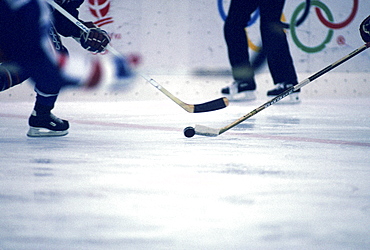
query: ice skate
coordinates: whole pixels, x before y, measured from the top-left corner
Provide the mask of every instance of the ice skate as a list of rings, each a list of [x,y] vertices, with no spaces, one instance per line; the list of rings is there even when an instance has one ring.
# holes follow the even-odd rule
[[[267,92],[267,96],[272,97],[280,95],[282,93],[291,87],[294,86],[292,83],[278,83],[274,89],[270,90]],[[277,103],[284,104],[293,104],[300,103],[300,99],[299,95],[300,89],[295,91],[287,97],[283,99],[279,102]]]
[[[29,125],[30,127],[27,136],[32,137],[50,137],[63,136],[68,134],[69,123],[65,120],[63,120],[57,117],[51,113],[45,114],[37,114],[36,111],[33,111],[29,119]]]
[[[256,99],[255,93],[256,85],[254,82],[240,82],[234,81],[231,85],[226,87],[221,90],[221,93],[225,95],[230,101],[251,101]]]

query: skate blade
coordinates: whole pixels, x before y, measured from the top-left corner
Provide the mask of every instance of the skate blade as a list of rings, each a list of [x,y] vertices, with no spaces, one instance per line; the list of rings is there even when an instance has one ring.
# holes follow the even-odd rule
[[[255,91],[244,91],[242,92],[233,94],[225,95],[228,99],[229,101],[238,102],[248,101],[252,101],[256,99]]]
[[[64,136],[68,134],[68,130],[60,131],[55,131],[44,128],[42,128],[30,127],[29,131],[27,132],[27,136],[32,137],[55,137]]]

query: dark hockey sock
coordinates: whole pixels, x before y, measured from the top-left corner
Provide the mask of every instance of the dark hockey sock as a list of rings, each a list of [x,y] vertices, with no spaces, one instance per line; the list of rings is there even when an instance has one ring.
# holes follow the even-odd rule
[[[34,108],[34,111],[35,109],[37,115],[44,114],[50,114],[52,109],[54,108],[54,104],[56,100],[56,97],[45,97],[38,95],[37,98]]]

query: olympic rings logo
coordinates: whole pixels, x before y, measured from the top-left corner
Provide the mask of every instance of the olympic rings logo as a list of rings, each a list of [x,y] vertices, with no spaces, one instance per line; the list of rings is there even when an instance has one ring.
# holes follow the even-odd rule
[[[293,12],[292,16],[289,23],[284,23],[285,19],[283,13],[282,20],[285,29],[290,29],[293,42],[295,43],[298,48],[307,53],[315,53],[323,50],[326,46],[332,39],[334,34],[334,30],[343,28],[350,24],[354,19],[358,11],[359,0],[353,0],[353,4],[351,12],[349,16],[343,21],[339,23],[334,23],[334,18],[330,10],[323,2],[316,0],[307,0],[299,5],[297,7]],[[308,18],[311,6],[314,6],[316,15],[322,24],[329,29],[325,38],[320,44],[316,46],[310,47],[304,44],[300,41],[298,37],[296,28],[302,24]],[[246,25],[246,28],[254,24],[258,19],[260,15],[258,8],[252,15],[249,21]],[[227,16],[224,10],[223,4],[223,0],[218,0],[217,4],[218,6],[218,10],[222,19],[225,21]],[[255,51],[259,50],[258,46],[254,45],[249,39],[248,44],[251,49]],[[338,38],[338,42],[343,43],[343,38]],[[324,12],[327,18],[323,15],[322,11]],[[301,16],[298,15],[303,11]]]

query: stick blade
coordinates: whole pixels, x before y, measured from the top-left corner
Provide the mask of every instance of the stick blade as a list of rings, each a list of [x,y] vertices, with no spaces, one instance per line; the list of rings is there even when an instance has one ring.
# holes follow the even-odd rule
[[[211,137],[215,137],[219,135],[220,130],[208,127],[201,125],[195,125],[194,130],[195,128],[195,134],[198,135],[206,136]]]
[[[194,113],[197,113],[206,112],[218,110],[224,108],[228,106],[229,102],[227,98],[223,97],[215,100],[200,104],[198,104],[194,105]]]

